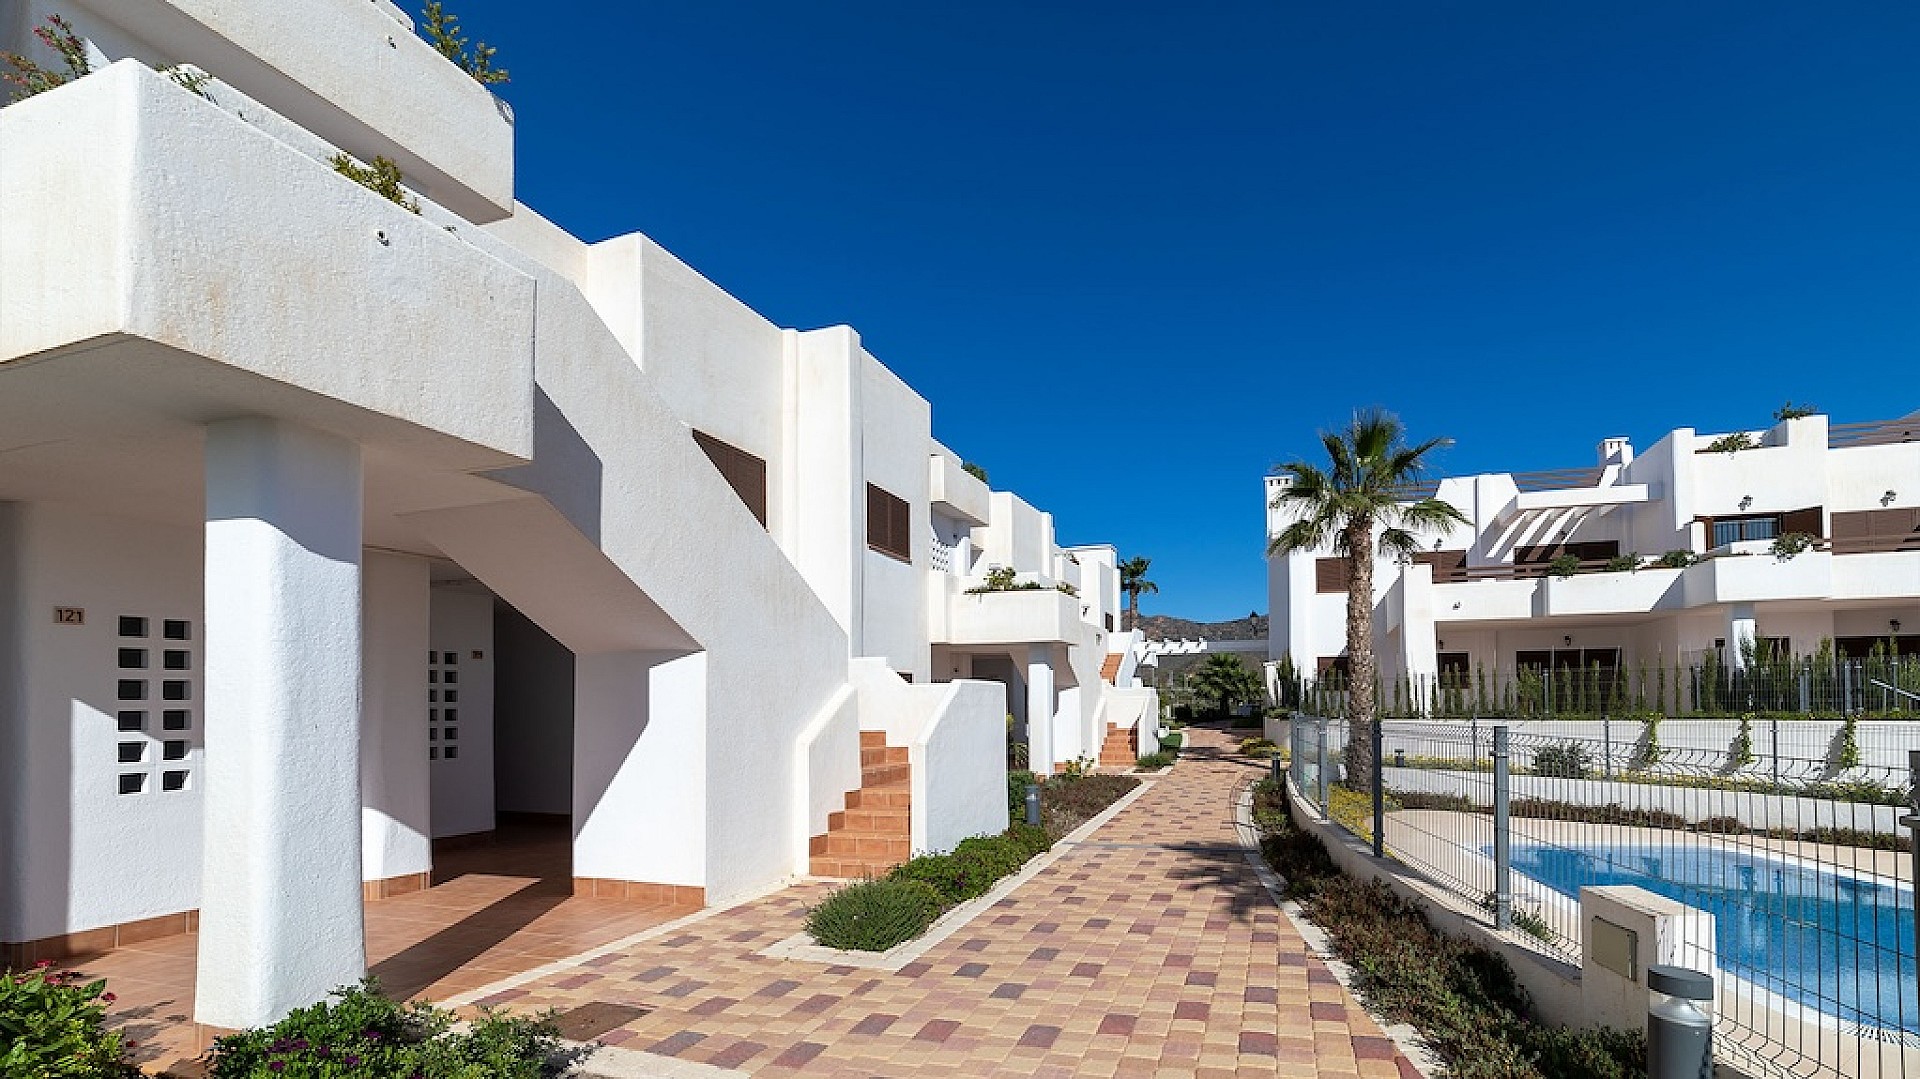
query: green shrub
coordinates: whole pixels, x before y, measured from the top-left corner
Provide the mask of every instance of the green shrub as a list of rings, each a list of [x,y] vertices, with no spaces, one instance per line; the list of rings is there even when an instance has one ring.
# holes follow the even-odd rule
[[[1532,762],[1532,769],[1537,775],[1577,779],[1584,779],[1591,775],[1591,754],[1586,747],[1576,742],[1567,741],[1540,747],[1535,753]]]
[[[1627,554],[1614,557],[1607,560],[1604,567],[1606,572],[1630,572],[1637,571],[1643,561],[1637,551]]]
[[[1159,738],[1160,750],[1177,753],[1184,745],[1184,735],[1177,731],[1170,731]]]
[[[1695,564],[1700,560],[1692,551],[1683,549],[1675,549],[1664,552],[1656,561],[1656,565],[1663,568],[1685,568]]]
[[[1137,761],[1135,770],[1140,772],[1157,771],[1173,764],[1176,758],[1172,752],[1163,750],[1158,752],[1140,757]]]
[[[1729,434],[1713,440],[1706,447],[1707,452],[1733,453],[1743,449],[1755,448],[1758,444],[1753,438],[1751,434],[1743,431]]]
[[[120,1035],[104,1028],[105,1005],[113,1001],[102,980],[82,984],[76,974],[50,971],[47,963],[24,972],[0,971],[0,1046],[0,1075],[55,1079],[106,1079],[140,1074],[127,1057]]]
[[[1027,787],[1035,784],[1039,781],[1033,772],[1025,770],[1018,770],[1007,773],[1007,790],[1010,822],[1024,822],[1026,813],[1025,803]]]
[[[1578,556],[1571,554],[1562,554],[1552,559],[1548,564],[1547,571],[1549,575],[1562,578],[1573,577],[1581,571],[1581,561]]]
[[[401,1004],[381,996],[376,979],[369,977],[358,985],[334,990],[331,999],[297,1010],[278,1023],[218,1039],[210,1055],[210,1079],[511,1079],[539,1079],[559,1045],[558,1032],[545,1017],[512,1017],[498,1011],[486,1011],[466,1029],[455,1031],[453,1014],[426,1004]]]
[[[923,934],[944,908],[941,894],[925,880],[890,878],[852,883],[834,892],[809,912],[805,925],[807,931],[820,945],[845,950],[882,951]]]

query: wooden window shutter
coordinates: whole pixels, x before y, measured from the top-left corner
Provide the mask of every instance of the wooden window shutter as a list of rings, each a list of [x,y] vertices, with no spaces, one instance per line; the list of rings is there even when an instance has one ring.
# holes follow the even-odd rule
[[[1803,533],[1817,537],[1824,537],[1823,516],[1822,507],[1817,506],[1785,512],[1782,516],[1781,533]]]
[[[869,548],[904,562],[911,562],[911,513],[909,504],[870,482],[866,488],[867,541]]]
[[[1318,558],[1315,563],[1316,575],[1316,591],[1320,593],[1342,593],[1348,590],[1350,575],[1347,560],[1341,557]]]
[[[764,528],[767,524],[767,494],[766,465],[763,459],[696,429],[691,430],[696,442],[750,512]]]

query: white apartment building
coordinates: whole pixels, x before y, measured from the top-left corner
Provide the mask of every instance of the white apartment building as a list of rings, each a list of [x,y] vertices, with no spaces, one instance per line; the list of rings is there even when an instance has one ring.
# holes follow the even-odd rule
[[[1765,430],[1708,434],[1679,428],[1639,455],[1625,438],[1605,439],[1593,468],[1448,477],[1408,495],[1436,496],[1461,510],[1467,525],[1419,539],[1427,551],[1407,565],[1376,559],[1374,641],[1383,680],[1428,684],[1441,673],[1487,672],[1504,679],[1520,668],[1627,670],[1641,664],[1697,663],[1710,652],[1728,670],[1745,664],[1750,640],[1756,647],[1806,656],[1830,639],[1840,656],[1866,656],[1876,643],[1920,654],[1920,412],[1899,419],[1833,426],[1823,414],[1784,420]],[[1288,658],[1307,677],[1344,666],[1346,566],[1326,550],[1269,558],[1270,662]],[[1288,479],[1271,475],[1264,480],[1269,540],[1292,519],[1274,501]],[[1775,539],[1803,535],[1806,549],[1787,558]],[[1579,564],[1572,576],[1551,573],[1553,561],[1570,557]]]
[[[1158,705],[1131,677],[1140,642],[1113,629],[1120,601],[1112,547],[1057,547],[1050,517],[974,478],[931,434],[931,407],[841,327],[802,331],[773,325],[641,234],[585,244],[513,200],[513,117],[501,101],[414,34],[409,18],[387,1],[0,0],[0,47],[61,65],[30,33],[56,12],[83,38],[92,74],[0,109],[0,963],[55,956],[198,927],[197,1020],[234,1028],[274,1019],[363,973],[362,904],[429,884],[435,839],[486,831],[507,813],[562,822],[575,878],[600,893],[715,903],[797,875],[883,864],[1004,827],[1009,715],[1040,770],[1096,753],[1111,728],[1148,750]],[[851,793],[884,785],[900,820],[879,846],[846,840]],[[396,161],[418,212],[341,176],[331,160]],[[1002,566],[1037,589],[969,594]],[[197,90],[159,70],[173,64],[211,76]]]

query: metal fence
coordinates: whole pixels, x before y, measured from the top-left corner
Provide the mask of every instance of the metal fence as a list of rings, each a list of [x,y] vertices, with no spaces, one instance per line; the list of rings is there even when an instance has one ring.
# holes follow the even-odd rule
[[[1391,717],[1541,717],[1658,714],[1669,716],[1762,713],[1909,716],[1920,717],[1920,656],[1880,653],[1867,658],[1754,656],[1742,666],[1728,665],[1710,650],[1683,663],[1582,663],[1577,652],[1572,663],[1543,660],[1542,664],[1448,670],[1437,674],[1388,679],[1376,686],[1376,702],[1382,714]],[[1276,688],[1282,703],[1316,714],[1343,715],[1347,702],[1347,682],[1334,671],[1326,676]]]
[[[1855,722],[1834,735],[1791,730],[1817,721],[1787,721],[1787,733],[1730,726],[1702,737],[1684,720],[1628,725],[1618,732],[1569,730],[1590,724],[1388,720],[1381,726],[1377,768],[1366,745],[1349,747],[1345,722],[1296,716],[1291,726],[1291,780],[1334,823],[1482,911],[1490,924],[1528,936],[1549,952],[1579,965],[1582,951],[1581,888],[1598,885],[1634,885],[1711,915],[1720,986],[1715,1037],[1723,1057],[1753,1075],[1852,1078],[1920,1076],[1920,986],[1916,983],[1913,866],[1903,820],[1920,766],[1920,724]],[[1793,753],[1795,746],[1823,747],[1825,752]]]

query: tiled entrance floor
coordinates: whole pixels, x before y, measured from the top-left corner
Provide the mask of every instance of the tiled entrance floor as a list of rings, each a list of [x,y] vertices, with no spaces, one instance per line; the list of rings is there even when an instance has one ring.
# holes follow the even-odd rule
[[[1231,754],[1225,733],[1194,728],[1182,763],[1082,842],[1057,847],[1059,858],[916,960],[895,971],[767,957],[765,948],[799,931],[805,913],[832,885],[809,881],[681,925],[508,989],[474,987],[630,936],[680,912],[564,896],[557,878],[472,873],[424,893],[369,904],[369,951],[390,987],[530,1009],[586,1007],[627,1020],[599,1035],[599,1042],[662,1057],[776,1077],[1184,1077],[1309,1076],[1404,1079],[1418,1074],[1308,948],[1262,887],[1238,844],[1232,820],[1233,793],[1265,766]],[[110,978],[133,1036],[144,1037],[190,1010],[191,937],[112,952],[85,969]]]
[[[571,896],[566,829],[505,826],[485,841],[448,844],[436,851],[436,886],[423,891],[366,904],[366,947],[371,969],[388,991],[437,1001],[635,933],[688,913],[688,908]],[[204,1036],[190,1023],[197,935],[186,933],[71,962],[89,977],[104,978],[117,998],[111,1015],[128,1036],[142,1043],[136,1054],[147,1068],[173,1068],[202,1051]]]

